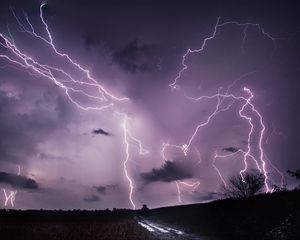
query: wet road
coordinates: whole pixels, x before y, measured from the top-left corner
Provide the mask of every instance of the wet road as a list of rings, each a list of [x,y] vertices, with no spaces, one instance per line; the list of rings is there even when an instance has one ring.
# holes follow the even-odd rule
[[[151,221],[146,219],[140,218],[136,218],[137,223],[151,233],[151,235],[155,237],[155,239],[160,240],[208,240],[208,239],[204,237],[200,237],[192,234],[185,233],[184,231],[160,224]]]

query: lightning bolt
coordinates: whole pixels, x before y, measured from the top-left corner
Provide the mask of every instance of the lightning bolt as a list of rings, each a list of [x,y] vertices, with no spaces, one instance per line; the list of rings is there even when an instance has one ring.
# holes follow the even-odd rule
[[[178,202],[181,203],[183,203],[181,196],[181,193],[180,184],[184,185],[184,186],[192,188],[192,192],[193,192],[197,189],[200,184],[199,180],[192,183],[188,183],[184,181],[177,180],[175,183],[177,191]],[[166,148],[176,148],[182,151],[184,151],[184,147],[171,144],[168,142],[164,142],[162,143],[162,147],[160,153],[160,154],[163,160],[166,161],[168,160],[165,154],[165,153]],[[201,163],[201,156],[199,150],[196,148],[195,147],[196,153],[197,153],[199,157],[199,162],[197,163],[198,165],[200,161]]]
[[[243,154],[244,168],[240,172],[243,180],[243,174],[248,168],[247,160],[250,158],[254,161],[259,171],[264,174],[265,182],[266,192],[270,192],[270,188],[268,184],[268,173],[266,169],[265,155],[262,143],[266,128],[263,121],[263,118],[252,102],[254,96],[250,88],[244,87],[243,90],[248,96],[248,97],[233,95],[230,91],[233,86],[244,77],[247,77],[251,74],[258,72],[257,70],[247,73],[236,79],[228,86],[226,92],[222,93],[220,88],[218,89],[218,93],[208,96],[190,97],[184,92],[184,97],[189,100],[196,101],[200,101],[206,99],[217,99],[216,106],[205,122],[198,124],[191,136],[186,143],[181,145],[167,144],[163,143],[161,154],[164,160],[165,158],[164,152],[168,146],[182,149],[184,155],[186,156],[194,139],[198,134],[199,130],[209,124],[213,118],[221,112],[229,110],[236,101],[243,101],[244,103],[238,112],[240,117],[246,121],[247,121],[250,127],[248,135],[247,146],[247,151],[238,150],[238,152]],[[215,25],[212,34],[204,39],[200,48],[192,50],[193,49],[187,49],[182,58],[181,64],[182,66],[177,75],[169,85],[172,90],[180,90],[180,86],[178,83],[185,71],[188,70],[188,66],[185,61],[190,54],[199,54],[203,52],[208,42],[216,37],[218,30],[223,27],[229,25],[234,25],[238,27],[243,27],[242,52],[245,52],[244,46],[247,38],[247,30],[251,27],[255,27],[265,36],[273,42],[274,52],[276,47],[275,41],[276,39],[265,31],[265,29],[258,24],[249,22],[243,23],[235,22],[237,21],[220,22],[220,17],[218,17]],[[245,113],[248,107],[255,116],[259,119],[260,126],[258,147],[260,152],[258,160],[251,154],[252,150],[251,141],[255,127],[253,123],[253,117]],[[217,172],[224,185],[226,185],[226,182],[220,171],[215,164],[216,159],[222,157],[229,157],[227,156],[221,156],[216,154],[213,159],[212,164],[213,167]],[[225,99],[232,99],[231,103],[225,107],[221,107],[221,106]],[[178,201],[182,202],[180,196],[180,190],[178,182],[176,182],[178,194]]]
[[[16,15],[13,9],[11,9],[13,15],[18,25],[20,31],[30,35],[35,39],[41,41],[46,45],[50,47],[57,58],[65,60],[75,69],[81,73],[82,77],[80,79],[76,78],[70,70],[42,63],[39,59],[30,56],[17,46],[10,30],[9,26],[7,26],[9,37],[0,32],[0,46],[8,52],[7,54],[0,54],[0,58],[3,59],[15,68],[25,71],[37,77],[41,77],[49,80],[53,82],[64,91],[68,99],[79,109],[86,111],[92,110],[99,111],[113,107],[117,104],[130,99],[123,97],[119,97],[114,95],[95,79],[91,74],[89,70],[81,65],[67,54],[59,50],[54,43],[53,38],[43,14],[43,9],[46,4],[42,3],[39,9],[39,16],[47,36],[45,37],[39,34],[34,27],[26,13],[23,20]],[[163,160],[167,160],[165,153],[166,148],[175,148],[181,150],[186,157],[192,144],[199,131],[210,123],[212,119],[222,112],[229,110],[235,102],[242,102],[242,105],[238,112],[240,117],[249,124],[249,128],[246,151],[240,150],[237,152],[242,154],[245,168],[240,171],[242,177],[248,166],[248,159],[253,160],[260,172],[264,173],[265,179],[266,192],[270,191],[268,183],[268,174],[265,160],[267,158],[262,145],[266,128],[262,116],[253,103],[254,96],[250,88],[244,87],[241,95],[230,93],[231,88],[241,79],[257,72],[257,70],[245,74],[232,82],[224,93],[220,87],[217,93],[209,96],[191,97],[184,93],[185,98],[192,101],[200,101],[206,99],[217,102],[215,107],[211,113],[204,122],[198,124],[191,135],[184,144],[180,145],[172,144],[168,142],[162,144],[161,155]],[[219,17],[214,27],[212,34],[204,39],[199,49],[188,49],[183,56],[181,61],[182,67],[175,78],[169,85],[172,90],[180,88],[179,82],[183,74],[188,68],[186,60],[190,54],[195,54],[203,52],[207,43],[215,38],[219,29],[228,25],[232,25],[243,28],[242,51],[245,51],[244,46],[247,36],[247,32],[250,27],[257,28],[262,34],[273,42],[275,51],[275,38],[269,34],[258,24],[249,22],[241,23],[234,21],[230,21],[221,23]],[[129,200],[133,208],[136,209],[136,204],[134,198],[134,185],[133,178],[130,176],[128,166],[131,158],[131,145],[138,149],[138,154],[144,155],[150,152],[142,147],[142,142],[131,134],[129,125],[130,119],[127,114],[115,110],[113,111],[122,117],[121,123],[123,134],[123,143],[125,147],[125,155],[123,163],[123,169],[129,188]],[[182,204],[180,185],[192,188],[193,192],[200,184],[199,180],[193,183],[189,183],[179,180],[175,182],[177,188],[178,200]],[[259,128],[259,140],[258,142],[259,156],[254,158],[251,142],[255,128]],[[97,106],[91,105],[85,105],[79,102],[74,96],[74,94],[80,94],[93,101],[97,102]],[[4,188],[3,190],[5,197],[5,207],[10,202],[13,207],[17,191],[12,191],[8,194]],[[215,162],[217,158],[224,158],[230,156],[216,154],[213,160],[212,165],[218,173],[222,182],[226,184],[220,170],[216,167]],[[259,125],[254,127],[254,117],[259,118]],[[227,105],[223,104],[225,99],[231,99],[231,103]],[[86,88],[94,89],[97,94],[89,92]]]
[[[250,127],[248,135],[247,144],[247,151],[242,151],[245,168],[240,171],[240,173],[243,178],[243,173],[246,171],[248,166],[247,161],[250,157],[255,163],[259,171],[263,173],[265,178],[265,183],[266,191],[269,192],[270,190],[267,180],[268,180],[268,174],[266,168],[266,163],[264,159],[264,151],[262,145],[264,134],[266,128],[263,122],[262,116],[259,112],[255,107],[251,101],[254,96],[250,89],[244,87],[243,91],[248,94],[248,97],[241,96],[237,96],[233,94],[223,94],[219,91],[217,94],[209,96],[203,96],[196,98],[188,97],[188,99],[195,101],[199,101],[205,99],[212,99],[217,98],[218,100],[215,109],[212,114],[208,117],[206,121],[198,125],[190,138],[187,143],[183,145],[183,151],[184,155],[187,155],[188,150],[199,130],[201,128],[205,126],[210,123],[211,119],[221,112],[229,109],[228,106],[225,108],[220,107],[222,103],[220,99],[230,98],[236,101],[243,101],[244,103],[238,112],[240,117],[248,122]],[[259,159],[256,159],[251,153],[252,150],[251,145],[251,141],[253,134],[254,128],[253,121],[253,117],[249,116],[244,113],[248,106],[252,112],[258,117],[261,129],[259,135],[259,139],[258,146],[260,153]],[[220,172],[214,164],[214,168],[218,171],[218,173],[223,182],[225,182],[223,176],[222,178]],[[241,153],[241,150],[237,151]],[[221,156],[215,156],[216,158]],[[231,104],[229,107],[233,106]]]
[[[225,186],[227,186],[227,184],[221,172],[215,164],[215,162],[217,157],[215,154],[214,160],[213,158],[212,165],[213,167],[216,171],[220,178],[220,179],[224,185]]]
[[[11,54],[0,54],[0,57],[16,68],[27,72],[37,77],[42,77],[52,81],[53,82],[64,91],[69,100],[78,108],[85,111],[93,110],[98,111],[113,107],[116,102],[122,102],[130,99],[125,97],[117,97],[111,93],[92,76],[89,70],[83,67],[66,53],[61,52],[55,45],[51,33],[43,15],[43,7],[47,4],[43,3],[40,7],[39,15],[47,35],[47,37],[38,34],[34,27],[31,23],[27,14],[24,14],[25,22],[15,14],[14,10],[11,9],[12,13],[18,24],[20,31],[30,35],[34,38],[40,40],[50,47],[56,55],[58,57],[67,60],[71,66],[80,71],[84,77],[84,80],[75,78],[71,72],[64,69],[42,63],[30,56],[26,54],[16,45],[12,35],[8,27],[10,37],[6,37],[3,33],[0,33],[0,45]],[[150,152],[142,147],[142,142],[133,136],[129,130],[128,125],[129,117],[124,113],[120,114],[123,116],[122,125],[124,135],[125,153],[125,159],[123,163],[124,174],[129,184],[129,199],[131,204],[134,209],[136,208],[133,198],[133,191],[134,189],[133,182],[128,172],[128,168],[127,164],[130,159],[130,153],[129,149],[131,143],[139,149],[139,154],[144,155]],[[99,106],[84,106],[73,97],[70,93],[79,93],[92,100],[96,100],[99,104]],[[9,195],[4,188],[3,190],[5,195],[5,206],[10,199],[12,206],[16,192],[11,191]],[[90,87],[98,91],[98,95],[91,94],[81,87]],[[69,86],[70,83],[75,84],[75,86]],[[59,74],[60,78],[55,76]]]
[[[183,203],[181,197],[181,192],[178,181],[175,181],[175,182],[177,189],[177,193],[178,201],[179,203]]]
[[[188,65],[186,63],[186,59],[190,54],[201,53],[205,48],[208,41],[213,40],[216,36],[219,28],[221,28],[228,25],[235,25],[239,27],[243,27],[244,28],[243,35],[243,45],[244,45],[247,35],[247,29],[250,27],[254,27],[258,29],[262,34],[271,40],[272,40],[274,47],[274,51],[276,47],[275,42],[276,39],[266,32],[265,29],[258,24],[249,22],[244,23],[240,23],[235,21],[230,21],[222,23],[220,23],[220,21],[221,17],[218,17],[212,34],[204,39],[200,48],[192,50],[193,49],[187,49],[187,50],[183,56],[181,61],[182,67],[175,78],[174,79],[169,85],[172,89],[179,89],[180,87],[177,82],[181,79],[183,73],[188,69]]]
[[[39,61],[27,55],[16,46],[9,30],[10,38],[6,37],[3,33],[0,33],[0,45],[4,48],[9,51],[12,56],[0,54],[0,58],[2,58],[16,66],[32,72],[36,75],[46,78],[54,82],[59,87],[63,89],[70,101],[82,110],[101,110],[113,106],[115,101],[119,101],[130,100],[125,97],[117,97],[112,94],[101,85],[96,79],[91,76],[90,71],[84,68],[67,54],[59,51],[53,42],[53,38],[51,34],[48,26],[43,16],[43,7],[45,4],[40,5],[40,18],[47,33],[48,40],[36,32],[27,15],[25,17],[28,26],[26,26],[14,12],[12,8],[12,12],[21,30],[26,33],[50,46],[56,55],[56,56],[67,60],[73,67],[81,72],[85,76],[84,81],[76,79],[71,73],[61,68],[40,63]],[[86,97],[100,102],[102,106],[92,107],[90,106],[86,107],[82,105],[71,96],[69,92],[82,94]],[[94,88],[98,91],[98,95],[89,94],[86,90],[78,89],[74,87],[65,85],[65,83],[72,83],[80,87],[85,86]],[[60,78],[56,77],[57,74],[60,74]]]
[[[179,181],[177,182],[185,186],[190,187],[192,188],[192,192],[193,192],[197,189],[200,184],[200,182],[198,181],[192,183],[188,183],[184,181]]]
[[[7,206],[9,201],[10,201],[11,206],[14,207],[14,203],[16,194],[17,194],[17,190],[13,191],[10,191],[9,195],[6,191],[7,190],[3,188],[3,191],[5,198],[4,206],[6,207]]]
[[[199,180],[192,183],[188,183],[184,181],[178,181],[180,180],[176,181],[175,182],[177,190],[177,195],[178,201],[179,203],[183,203],[181,196],[182,194],[180,186],[180,184],[184,185],[184,186],[192,188],[192,193],[197,189],[200,184]]]
[[[14,207],[14,202],[16,198],[17,190],[11,190],[10,189],[9,194],[8,194],[5,188],[1,189],[3,190],[4,196],[5,197],[4,206],[6,207],[10,201],[11,206]],[[19,176],[21,173],[21,167],[22,166],[18,165],[18,170],[17,175]]]
[[[140,155],[144,155],[149,154],[149,151],[143,148],[142,143],[139,139],[135,138],[129,130],[128,121],[130,118],[124,113],[116,112],[117,114],[122,116],[123,118],[122,126],[123,132],[123,139],[125,147],[125,159],[123,163],[123,166],[124,174],[129,184],[129,199],[133,209],[136,209],[136,205],[134,200],[133,197],[134,186],[133,181],[128,171],[128,163],[130,160],[130,140],[137,146],[139,150],[138,152]]]
[[[265,152],[265,158],[269,163],[272,168],[276,171],[280,178],[280,187],[283,188],[284,186],[284,181],[285,181],[283,172],[278,169],[267,156]]]

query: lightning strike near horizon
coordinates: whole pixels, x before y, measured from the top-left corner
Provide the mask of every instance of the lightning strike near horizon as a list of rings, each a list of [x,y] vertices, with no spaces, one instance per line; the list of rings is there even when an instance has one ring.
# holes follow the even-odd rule
[[[11,189],[9,194],[5,191],[7,190],[3,188],[3,191],[5,198],[4,206],[6,207],[7,206],[9,201],[10,201],[11,206],[14,207],[14,203],[16,194],[17,194],[17,190],[13,191]]]
[[[133,194],[134,186],[133,181],[128,171],[128,167],[127,165],[130,160],[130,140],[134,142],[136,147],[140,150],[137,152],[141,155],[149,154],[149,151],[143,148],[142,143],[141,141],[134,137],[133,136],[129,130],[128,126],[128,122],[129,118],[125,113],[114,112],[117,114],[122,116],[123,118],[122,126],[123,132],[123,142],[125,146],[125,159],[123,163],[123,168],[124,174],[129,184],[129,199],[133,209],[136,209],[136,205],[134,200],[133,198]]]
[[[11,190],[10,189],[9,194],[8,194],[5,188],[2,189],[4,194],[5,199],[4,204],[5,208],[7,206],[9,201],[10,201],[11,207],[14,207],[14,202],[16,198],[16,195],[18,191],[16,190]],[[20,176],[21,172],[21,167],[22,166],[18,165],[18,170],[17,175]]]
[[[175,181],[175,182],[177,189],[177,193],[178,201],[179,203],[183,203],[181,197],[181,191],[179,186],[178,181]]]

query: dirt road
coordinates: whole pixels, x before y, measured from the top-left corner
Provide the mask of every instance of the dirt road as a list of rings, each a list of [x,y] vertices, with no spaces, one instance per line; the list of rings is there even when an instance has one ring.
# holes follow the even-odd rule
[[[154,238],[154,239],[161,240],[207,240],[207,239],[203,237],[199,237],[195,235],[186,233],[184,231],[177,229],[173,227],[162,225],[164,224],[159,224],[146,219],[140,218],[136,218],[137,223],[149,232]]]

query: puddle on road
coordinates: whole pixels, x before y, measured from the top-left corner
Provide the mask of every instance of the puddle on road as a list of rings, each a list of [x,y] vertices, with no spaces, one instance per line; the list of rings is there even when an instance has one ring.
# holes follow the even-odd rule
[[[154,236],[158,239],[171,240],[197,240],[201,240],[202,238],[189,234],[187,234],[180,230],[178,230],[174,228],[164,226],[161,224],[157,224],[147,220],[143,219],[137,219],[138,224],[145,228],[148,231]]]

